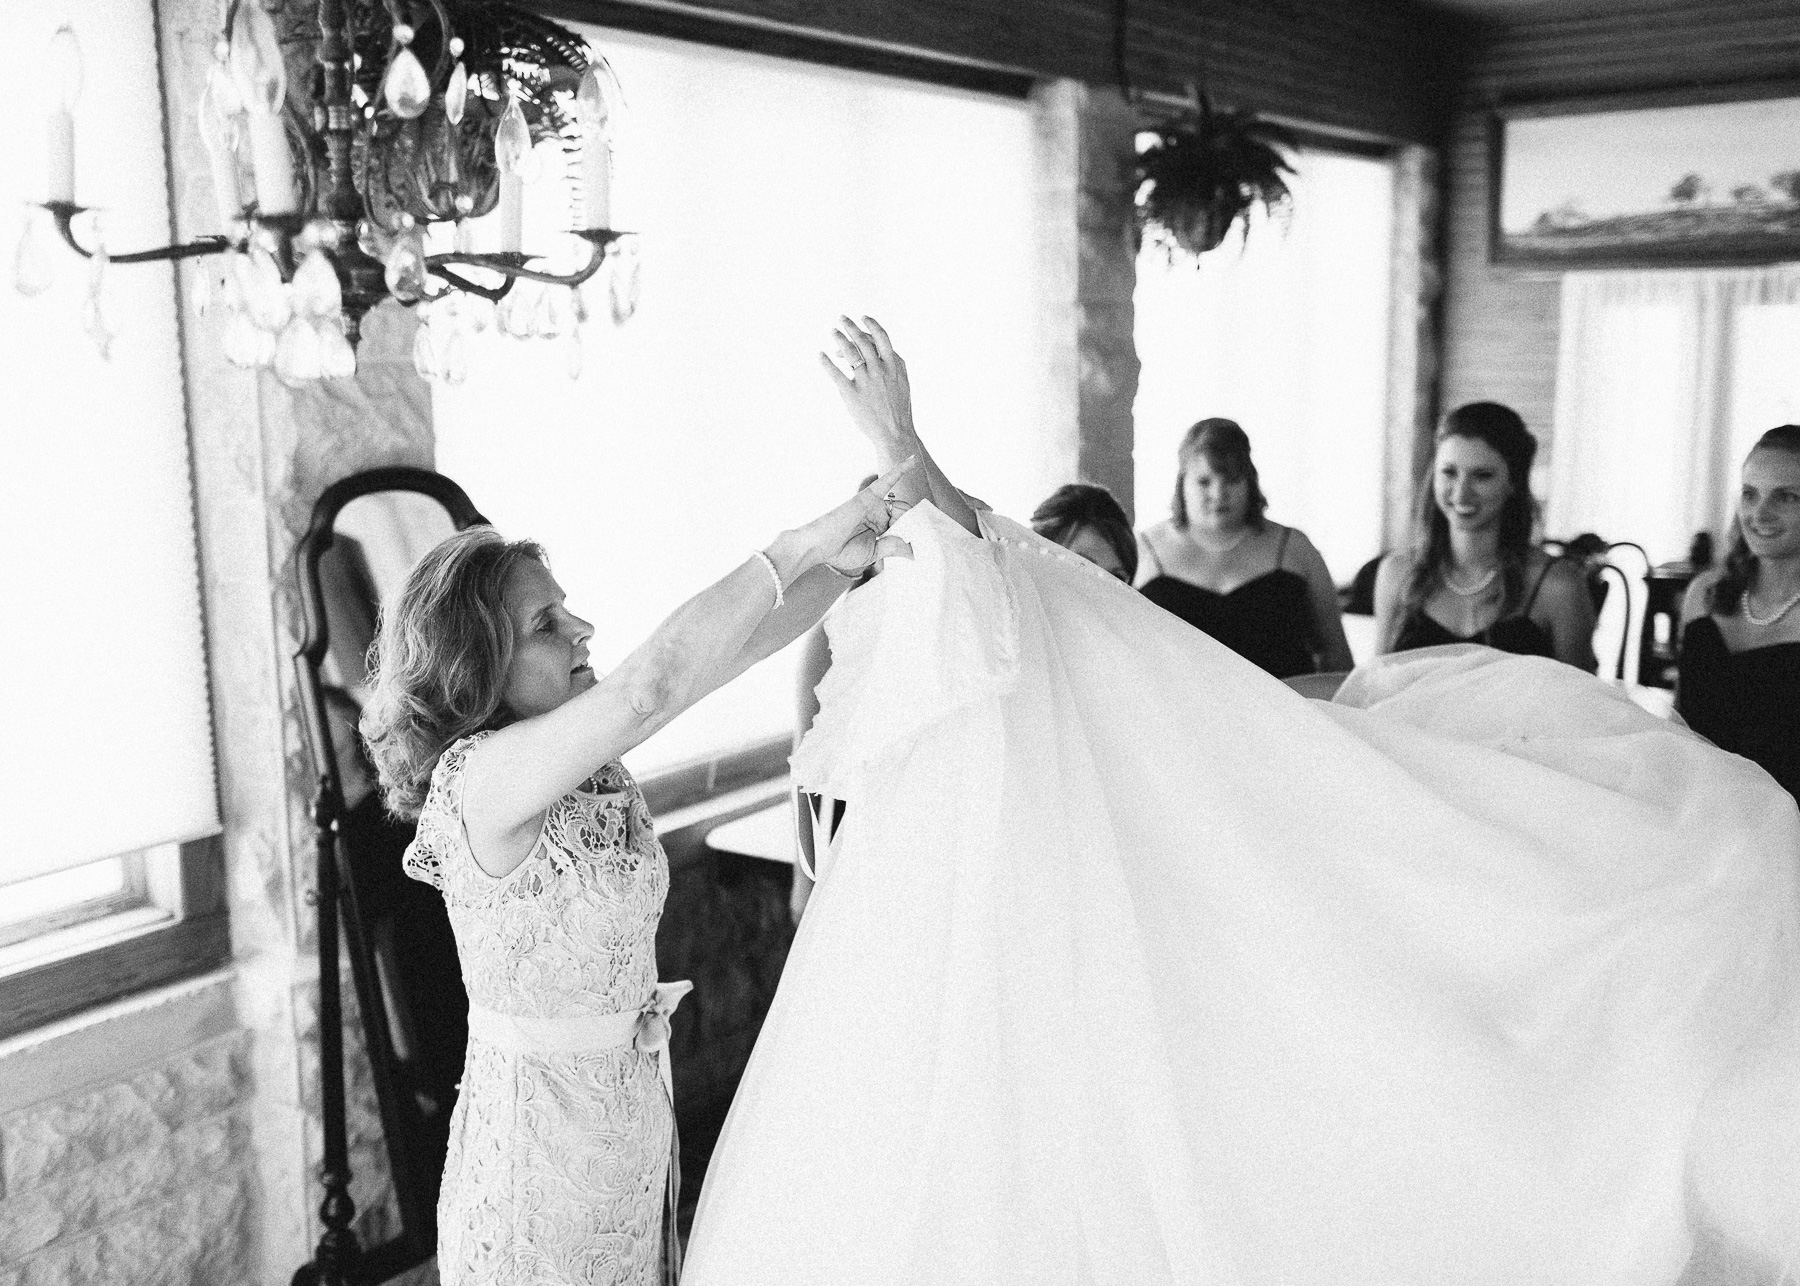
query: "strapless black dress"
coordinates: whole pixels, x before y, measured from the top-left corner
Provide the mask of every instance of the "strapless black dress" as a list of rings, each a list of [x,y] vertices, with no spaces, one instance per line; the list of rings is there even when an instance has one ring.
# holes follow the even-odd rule
[[[1705,615],[1690,622],[1682,633],[1678,663],[1677,709],[1692,729],[1723,749],[1755,761],[1800,802],[1800,642],[1779,643],[1732,653],[1715,621]]]
[[[1316,671],[1312,642],[1313,628],[1307,583],[1299,574],[1279,567],[1222,594],[1165,574],[1148,581],[1140,590],[1146,598],[1193,625],[1279,679]]]
[[[1547,564],[1540,572],[1519,612],[1496,621],[1482,631],[1466,636],[1455,633],[1419,608],[1409,612],[1402,622],[1393,650],[1400,651],[1457,643],[1476,643],[1517,655],[1556,658],[1554,639],[1549,630],[1530,618],[1529,614],[1552,564]]]

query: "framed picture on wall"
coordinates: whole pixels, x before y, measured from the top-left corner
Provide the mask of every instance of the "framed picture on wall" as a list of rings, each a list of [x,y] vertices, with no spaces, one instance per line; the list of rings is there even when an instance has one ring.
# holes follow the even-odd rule
[[[1550,268],[1747,265],[1800,259],[1800,81],[1517,105],[1499,109],[1491,120],[1490,259],[1497,264]]]

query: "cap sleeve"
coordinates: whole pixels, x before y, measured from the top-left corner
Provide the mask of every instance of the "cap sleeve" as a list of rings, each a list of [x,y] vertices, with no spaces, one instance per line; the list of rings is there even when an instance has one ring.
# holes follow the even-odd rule
[[[462,800],[464,774],[471,751],[489,733],[485,731],[456,741],[442,755],[434,768],[426,800],[421,810],[414,839],[405,851],[402,864],[405,874],[443,891],[450,862],[466,850]]]

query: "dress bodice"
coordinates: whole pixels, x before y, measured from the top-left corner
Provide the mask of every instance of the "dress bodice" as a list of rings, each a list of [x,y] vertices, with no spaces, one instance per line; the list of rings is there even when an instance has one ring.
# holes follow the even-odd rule
[[[1548,629],[1530,617],[1538,593],[1555,560],[1543,567],[1519,611],[1496,620],[1483,630],[1466,636],[1456,633],[1426,613],[1422,606],[1413,608],[1404,617],[1393,648],[1396,652],[1443,645],[1465,643],[1479,644],[1516,655],[1556,658],[1555,640]]]
[[[438,1212],[438,1271],[444,1286],[667,1286],[679,1261],[670,1238],[674,1188],[668,1184],[674,1119],[656,1056],[630,1042],[594,1049],[520,1048],[472,1024],[460,1096],[454,1111]],[[620,763],[608,763],[548,809],[538,839],[523,863],[499,879],[482,872],[469,847],[463,817],[463,774],[485,733],[455,742],[437,764],[404,869],[441,890],[455,935],[471,1008],[568,1032],[582,1028],[582,1020],[639,1011],[656,989],[655,935],[668,885],[668,866],[640,791]]]
[[[409,874],[441,890],[456,939],[471,1003],[506,1014],[533,1018],[615,1013],[638,1008],[656,984],[655,935],[668,885],[668,866],[641,793],[621,763],[608,763],[548,810],[538,840],[526,859],[507,876],[492,878],[477,865],[467,843],[462,810],[463,775],[467,761],[486,733],[456,742],[439,760],[404,867]]]
[[[1275,568],[1222,593],[1161,571],[1140,588],[1146,598],[1204,632],[1279,679],[1314,672],[1317,667],[1313,650],[1314,628],[1307,582],[1299,573],[1281,566],[1291,531],[1283,533]]]
[[[1800,642],[1779,643],[1732,653],[1715,621],[1707,615],[1689,622],[1681,636],[1677,708],[1691,728],[1722,748],[1750,759],[1770,773],[1791,794],[1800,800]]]

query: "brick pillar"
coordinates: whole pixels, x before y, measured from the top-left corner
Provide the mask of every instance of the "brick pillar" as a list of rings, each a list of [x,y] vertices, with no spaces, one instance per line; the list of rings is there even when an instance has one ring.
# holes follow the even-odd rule
[[[1083,481],[1107,486],[1130,514],[1133,510],[1133,405],[1140,371],[1133,338],[1135,259],[1131,226],[1135,122],[1132,110],[1115,91],[1068,80],[1043,81],[1033,92],[1037,177],[1037,259],[1040,330],[1040,495],[1067,481]]]
[[[1384,454],[1383,548],[1401,548],[1410,540],[1414,490],[1431,454],[1439,391],[1443,275],[1438,154],[1426,147],[1408,146],[1399,150],[1395,163],[1387,433]]]

